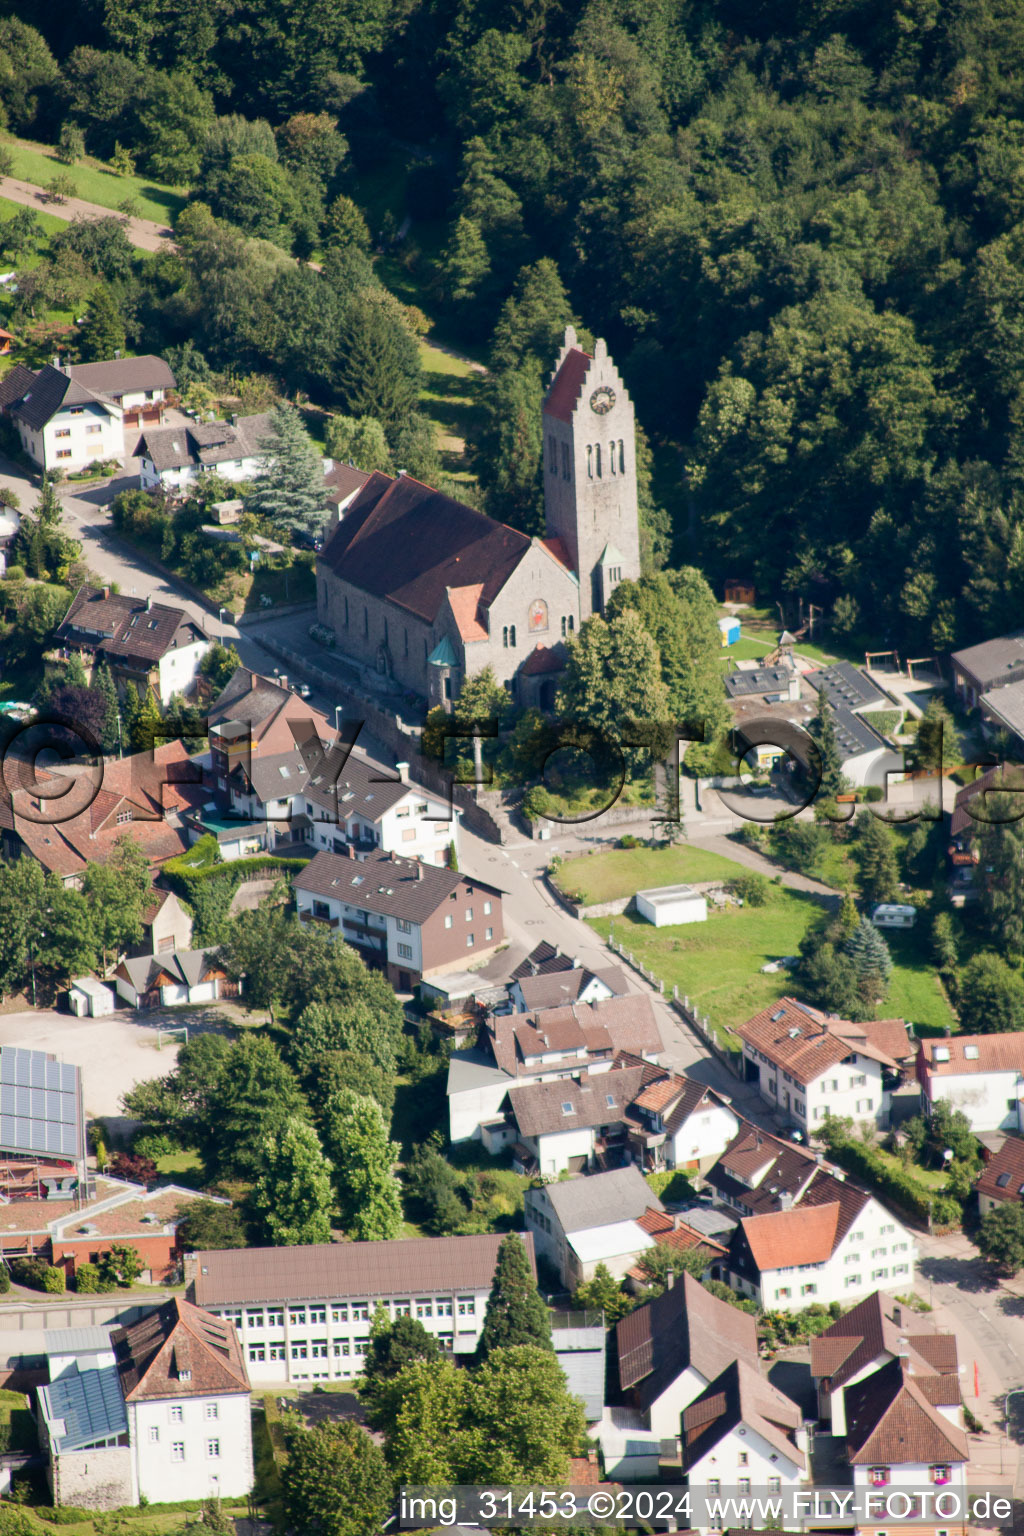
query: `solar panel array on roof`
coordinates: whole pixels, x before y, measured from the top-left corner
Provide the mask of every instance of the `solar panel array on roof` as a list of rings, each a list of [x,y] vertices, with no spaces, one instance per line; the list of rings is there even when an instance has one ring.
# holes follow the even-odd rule
[[[43,1052],[7,1046],[0,1048],[0,1150],[22,1153],[39,1153],[72,1158],[83,1156],[79,1071],[76,1067],[56,1060]]]

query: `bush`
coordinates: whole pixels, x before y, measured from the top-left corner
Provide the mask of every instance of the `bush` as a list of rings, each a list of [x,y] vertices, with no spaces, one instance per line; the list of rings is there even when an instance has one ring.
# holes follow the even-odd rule
[[[769,891],[769,882],[766,876],[758,872],[750,871],[739,875],[729,882],[729,890],[746,905],[753,907],[760,907],[766,904]]]
[[[937,1223],[944,1225],[960,1224],[962,1213],[956,1201],[943,1196],[930,1197],[904,1169],[895,1169],[886,1164],[871,1147],[862,1142],[847,1139],[834,1131],[827,1141],[830,1158],[849,1173],[861,1179],[881,1197],[886,1198],[908,1215],[924,1224],[932,1213]]]
[[[0,1263],[0,1294],[6,1294],[10,1291],[11,1283],[10,1275],[6,1264]]]
[[[642,840],[631,834],[625,834],[618,839],[618,847],[625,850],[630,849],[634,849],[642,846]]]
[[[884,792],[881,786],[875,785],[871,785],[864,788],[863,799],[865,803],[875,803],[881,801],[884,797]]]
[[[23,1257],[11,1260],[11,1275],[17,1283],[51,1294],[63,1293],[65,1289],[65,1279],[63,1270],[47,1264],[41,1257]]]
[[[155,1164],[163,1157],[172,1155],[182,1150],[181,1144],[165,1132],[143,1129],[134,1136],[132,1143],[132,1151],[137,1157],[151,1160]]]
[[[82,1294],[97,1294],[115,1288],[102,1281],[98,1267],[91,1263],[84,1263],[77,1266],[74,1281],[76,1291]]]

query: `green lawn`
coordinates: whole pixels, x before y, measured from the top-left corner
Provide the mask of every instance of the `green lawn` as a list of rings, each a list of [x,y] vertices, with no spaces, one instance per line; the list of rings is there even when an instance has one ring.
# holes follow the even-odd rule
[[[938,1193],[944,1186],[948,1176],[944,1170],[924,1168],[913,1161],[904,1166],[900,1158],[875,1145],[871,1153],[892,1170],[904,1171],[930,1194]]]
[[[423,412],[434,422],[443,468],[446,474],[462,478],[471,478],[465,454],[465,445],[479,436],[483,377],[466,362],[448,354],[428,341],[421,341],[419,350],[423,373],[423,388],[419,399]]]
[[[38,1443],[35,1422],[27,1405],[25,1393],[3,1390],[0,1394],[0,1426],[10,1426],[10,1434],[7,1448],[13,1451],[24,1450],[36,1450]]]
[[[41,144],[28,145],[6,140],[14,161],[13,177],[44,187],[58,174],[67,174],[75,184],[76,196],[114,211],[129,197],[138,199],[140,216],[164,224],[171,222],[184,205],[185,196],[179,191],[156,183],[146,176],[119,176],[102,162],[89,157],[77,164],[65,166],[57,158],[53,147]]]
[[[820,910],[811,896],[772,885],[763,907],[730,907],[709,914],[707,922],[657,929],[636,915],[591,919],[592,926],[605,938],[614,924],[614,937],[665,982],[667,994],[675,984],[717,1027],[732,1028],[794,990],[789,971],[761,974],[759,968],[767,962],[796,954],[803,935]]]
[[[904,1018],[923,1028],[919,1032],[923,1034],[941,1034],[948,1025],[954,1032],[959,1028],[958,1022],[941,988],[928,951],[926,937],[920,926],[924,920],[923,914],[918,917],[918,927],[910,931],[886,931],[884,935],[894,962],[894,970],[884,1011],[888,1015]]]
[[[203,1164],[196,1150],[188,1149],[163,1155],[156,1162],[158,1173],[169,1178],[173,1182],[185,1182],[189,1184],[196,1182],[203,1172]]]
[[[569,860],[560,865],[554,877],[559,888],[566,892],[582,892],[586,904],[594,904],[631,895],[637,890],[666,885],[719,879],[730,880],[743,872],[743,867],[713,852],[683,844],[665,849],[617,849]]]

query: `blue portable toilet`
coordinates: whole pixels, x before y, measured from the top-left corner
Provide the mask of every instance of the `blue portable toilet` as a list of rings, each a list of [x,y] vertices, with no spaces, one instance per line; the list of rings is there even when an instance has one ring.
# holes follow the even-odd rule
[[[734,616],[729,616],[718,619],[722,647],[727,647],[739,641],[741,633],[740,620]]]

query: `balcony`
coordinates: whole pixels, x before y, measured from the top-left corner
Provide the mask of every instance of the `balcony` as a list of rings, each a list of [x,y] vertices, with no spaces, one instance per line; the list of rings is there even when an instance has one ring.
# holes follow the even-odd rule
[[[306,923],[317,922],[336,930],[339,926],[339,918],[319,914],[309,910],[300,910],[298,914],[300,922]]]

